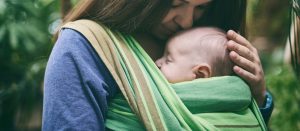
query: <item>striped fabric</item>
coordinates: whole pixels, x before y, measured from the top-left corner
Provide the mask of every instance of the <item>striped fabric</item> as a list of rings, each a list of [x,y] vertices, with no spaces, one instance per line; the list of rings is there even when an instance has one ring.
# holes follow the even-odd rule
[[[111,101],[105,127],[114,130],[169,130],[173,131],[180,130],[267,130],[255,101],[251,99],[251,95],[248,86],[242,80],[237,77],[230,76],[195,80],[190,82],[186,82],[170,85],[164,77],[151,59],[132,36],[122,34],[118,32],[114,32],[102,25],[93,21],[87,20],[76,20],[78,21],[66,23],[62,28],[70,28],[76,30],[86,37],[98,54],[116,81],[122,93],[117,96]]]

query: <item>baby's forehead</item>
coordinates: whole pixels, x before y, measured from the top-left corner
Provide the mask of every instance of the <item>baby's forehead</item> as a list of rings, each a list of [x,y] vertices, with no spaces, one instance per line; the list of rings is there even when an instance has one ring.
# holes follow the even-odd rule
[[[222,30],[216,28],[206,27],[200,27],[202,28],[197,28],[188,30],[180,33],[176,35],[171,39],[170,40],[167,45],[167,50],[175,50],[175,48],[178,52],[182,52],[183,54],[192,53],[195,51],[200,52],[214,49],[219,50],[217,49],[219,46],[223,48],[227,40],[226,35]]]
[[[175,35],[174,37],[178,37],[182,36],[185,37],[183,36],[188,37],[197,38],[209,35],[219,35],[226,36],[225,32],[222,30],[218,28],[212,27],[197,27],[199,28],[194,28],[187,30],[186,30]]]
[[[216,39],[220,38],[227,39],[226,36],[225,32],[217,28],[211,27],[200,27],[192,29],[191,29],[181,32],[177,34],[168,41],[168,44],[176,45],[175,43],[195,43],[197,41],[203,40]]]

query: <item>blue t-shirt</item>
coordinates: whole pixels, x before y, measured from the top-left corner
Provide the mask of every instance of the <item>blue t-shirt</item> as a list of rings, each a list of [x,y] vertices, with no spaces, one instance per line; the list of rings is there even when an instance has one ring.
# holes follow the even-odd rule
[[[110,73],[89,42],[79,33],[71,29],[63,29],[53,49],[48,62],[45,74],[44,85],[44,95],[43,118],[42,129],[46,131],[61,130],[105,130],[104,122],[106,117],[108,106],[108,101],[120,90]],[[261,109],[264,119],[268,120],[272,111],[272,106]]]

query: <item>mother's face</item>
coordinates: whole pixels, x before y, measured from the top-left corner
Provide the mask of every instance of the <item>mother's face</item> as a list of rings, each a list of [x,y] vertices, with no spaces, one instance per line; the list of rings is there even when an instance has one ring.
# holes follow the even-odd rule
[[[166,39],[170,37],[172,35],[181,30],[190,28],[193,26],[193,22],[201,17],[204,11],[205,7],[207,7],[209,3],[212,0],[173,0],[171,9],[169,11],[160,24],[157,26],[152,30],[152,34],[156,37],[160,39]]]

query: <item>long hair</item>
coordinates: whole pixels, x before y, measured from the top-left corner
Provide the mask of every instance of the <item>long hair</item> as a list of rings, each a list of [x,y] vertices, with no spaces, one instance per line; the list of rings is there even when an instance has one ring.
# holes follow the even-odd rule
[[[207,9],[202,17],[195,24],[198,26],[211,26],[220,28],[224,30],[224,31],[228,31],[230,29],[240,33],[242,35],[246,37],[246,11],[247,1],[245,0],[213,0],[209,7]]]
[[[146,31],[150,29],[161,21],[171,7],[172,3],[172,0],[80,0],[77,4],[64,19],[64,23],[80,19],[89,19],[100,22],[111,28],[122,32],[129,33],[137,31]],[[212,26],[220,28],[226,31],[232,29],[245,35],[245,27],[246,5],[246,0],[214,0],[208,5],[210,5],[206,10],[200,20],[195,22],[194,26]]]
[[[291,62],[293,69],[296,74],[297,78],[300,79],[300,42],[300,1],[294,0],[292,0],[291,3],[290,18],[291,20],[290,25],[290,32],[288,41],[290,49],[291,58]]]
[[[100,22],[110,28],[115,29],[122,32],[130,33],[136,30],[146,30],[150,28],[154,25],[160,22],[163,17],[167,12],[171,5],[171,0],[80,0],[77,4],[65,18],[63,21],[66,22],[72,21],[80,19],[89,19]]]

